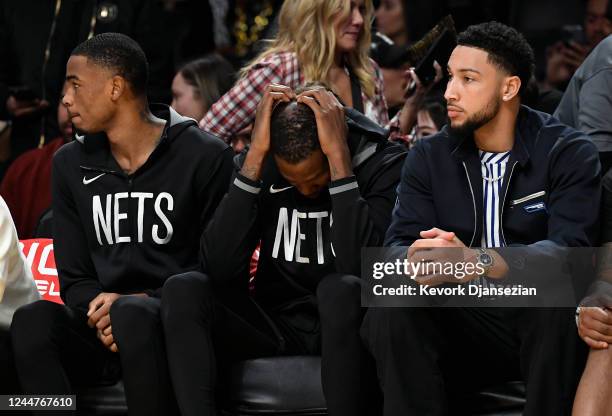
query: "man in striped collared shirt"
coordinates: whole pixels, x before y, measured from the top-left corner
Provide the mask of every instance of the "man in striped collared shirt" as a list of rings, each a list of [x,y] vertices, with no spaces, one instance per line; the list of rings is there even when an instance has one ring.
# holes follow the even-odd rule
[[[588,247],[596,244],[600,191],[600,167],[596,148],[583,134],[563,125],[551,116],[521,105],[521,96],[533,71],[533,53],[528,43],[516,30],[494,21],[470,27],[462,33],[448,63],[449,82],[445,94],[450,122],[441,132],[415,146],[406,159],[398,192],[398,199],[385,243],[389,246],[409,246],[409,260],[417,261],[432,254],[423,251],[433,247],[458,247],[475,259],[484,254],[490,257],[483,284],[513,284],[516,259],[488,248],[510,246],[534,254],[563,247]],[[449,403],[448,396],[480,388],[488,384],[520,378],[527,381],[525,415],[569,415],[583,360],[574,323],[574,309],[482,308],[371,308],[366,314],[361,331],[362,338],[376,360],[384,398],[384,416],[457,414]],[[452,276],[417,276],[418,283],[431,286],[458,281]],[[479,284],[477,274],[465,278],[459,283]],[[560,282],[552,278],[554,287]]]

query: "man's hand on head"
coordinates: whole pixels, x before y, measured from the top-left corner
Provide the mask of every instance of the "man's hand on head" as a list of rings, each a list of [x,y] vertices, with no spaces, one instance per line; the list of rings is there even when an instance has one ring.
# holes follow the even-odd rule
[[[346,141],[348,129],[345,118],[344,107],[332,93],[322,88],[315,88],[302,92],[297,98],[297,102],[305,104],[312,109],[315,115],[319,140],[323,153],[328,157],[348,150],[348,146]]]
[[[341,179],[353,175],[351,164],[351,160],[350,153],[347,142],[348,128],[346,121],[344,108],[334,94],[322,88],[315,88],[301,93],[297,98],[297,103],[302,103],[311,108],[315,115],[318,136],[322,152],[324,153],[327,158],[330,165],[331,180]]]
[[[296,97],[291,88],[283,85],[273,83],[268,85],[257,107],[256,115],[251,136],[251,142],[250,147],[241,170],[241,174],[252,180],[259,180],[260,178],[263,161],[270,149],[270,136],[271,116],[275,106],[280,102],[289,102]]]

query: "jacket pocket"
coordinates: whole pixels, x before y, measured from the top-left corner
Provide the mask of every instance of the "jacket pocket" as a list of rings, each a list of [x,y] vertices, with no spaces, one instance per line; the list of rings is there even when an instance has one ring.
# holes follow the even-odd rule
[[[546,195],[546,191],[542,190],[542,191],[537,192],[523,197],[515,200],[510,201],[510,207],[512,207],[537,198],[542,197]]]

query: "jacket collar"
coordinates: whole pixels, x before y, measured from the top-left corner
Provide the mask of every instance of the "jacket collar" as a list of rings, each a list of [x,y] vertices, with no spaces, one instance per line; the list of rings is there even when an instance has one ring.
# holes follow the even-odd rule
[[[81,167],[92,170],[97,170],[112,173],[122,173],[110,150],[110,146],[107,135],[103,132],[99,133],[85,135],[79,142],[82,146],[82,160]],[[150,108],[153,114],[161,118],[166,120],[160,141],[154,153],[163,150],[174,139],[181,129],[177,129],[170,131],[176,126],[184,123],[185,128],[193,124],[197,124],[193,119],[182,116],[169,106],[162,104],[152,104]]]
[[[375,154],[379,144],[386,141],[388,136],[389,132],[360,112],[351,108],[345,107],[345,111],[348,129],[348,136],[347,141],[352,158],[352,167],[356,168]]]

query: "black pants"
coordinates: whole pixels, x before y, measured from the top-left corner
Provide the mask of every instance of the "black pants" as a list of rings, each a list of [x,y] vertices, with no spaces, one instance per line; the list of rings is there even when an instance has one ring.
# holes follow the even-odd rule
[[[373,308],[367,311],[361,331],[362,337],[376,360],[379,379],[383,391],[385,416],[462,414],[459,410],[451,405],[453,397],[499,382],[523,378],[527,384],[527,402],[524,415],[551,415],[559,416],[571,414],[572,405],[586,351],[576,333],[572,309],[499,309],[487,308],[473,309],[451,308]]]
[[[612,151],[608,151],[610,152],[601,152],[599,153],[600,161],[602,169],[601,174],[602,178],[612,166]]]
[[[13,357],[10,334],[9,330],[0,329],[0,395],[12,395],[21,394]],[[6,411],[0,411],[0,415],[5,416],[28,416],[29,412],[20,410],[12,411]]]
[[[344,291],[352,296],[349,301],[344,303],[330,294],[319,299],[319,307],[322,317],[334,315],[336,319],[319,321],[316,299],[312,296],[301,299],[273,310],[264,310],[249,297],[246,287],[235,290],[214,288],[211,279],[202,273],[190,272],[170,278],[164,286],[162,304],[162,320],[164,325],[170,370],[176,396],[183,416],[203,416],[216,414],[215,399],[217,368],[238,360],[267,356],[320,353],[321,332],[323,339],[323,372],[325,390],[340,393],[328,397],[333,406],[340,407],[349,404],[349,411],[341,414],[359,415],[351,410],[359,402],[353,394],[359,391],[359,383],[356,389],[347,387],[354,381],[353,374],[360,375],[357,371],[363,350],[354,346],[361,344],[358,333],[361,317],[359,292],[349,283]],[[330,289],[343,286],[351,277],[332,275],[325,279],[323,283],[333,281],[344,282],[337,285],[330,283],[320,286],[317,297],[326,292],[325,287]],[[332,344],[340,345],[334,350],[329,349]],[[334,333],[340,327],[342,332]],[[331,355],[326,357],[328,350]]]
[[[380,413],[380,392],[376,383],[376,374],[374,361],[363,345],[359,332],[366,309],[361,307],[361,279],[355,276],[334,274],[323,279],[316,290],[321,320],[322,338],[322,385],[330,416],[355,416],[362,415],[373,416]]]
[[[19,393],[19,386],[15,369],[10,338],[10,333],[8,330],[0,329],[0,394],[14,394]]]
[[[111,307],[110,313],[113,335],[120,354],[113,353],[106,349],[96,337],[95,330],[88,327],[86,315],[81,311],[46,301],[41,301],[19,308],[14,315],[11,332],[17,370],[24,394],[76,394],[78,407],[78,389],[98,384],[102,381],[111,382],[116,381],[122,372],[125,389],[129,415],[171,415],[177,412],[169,380],[163,335],[159,314],[160,300],[146,297],[126,296],[116,300]],[[50,412],[41,412],[48,416]]]

